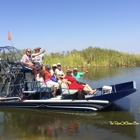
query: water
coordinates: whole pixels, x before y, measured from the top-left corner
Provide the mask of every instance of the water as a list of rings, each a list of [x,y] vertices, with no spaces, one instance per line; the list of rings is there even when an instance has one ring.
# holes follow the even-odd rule
[[[88,140],[92,139],[99,140],[105,139],[110,140],[132,140],[134,139],[139,140],[140,138],[140,124],[140,97],[139,93],[140,89],[140,77],[139,79],[140,71],[140,67],[134,68],[110,68],[90,69],[88,74],[85,75],[81,80],[88,83],[91,87],[100,87],[104,85],[110,85],[135,80],[137,85],[137,91],[129,96],[119,100],[110,106],[103,110],[98,112],[81,112],[77,111],[49,110],[17,109],[11,108],[13,109],[7,108],[0,108],[0,140],[28,140],[32,139],[37,140],[72,140],[70,139],[77,140],[77,139],[84,140]],[[127,125],[123,123],[127,121]],[[121,122],[125,125],[119,124]],[[112,126],[111,123],[115,123]],[[132,125],[128,125],[129,122]]]

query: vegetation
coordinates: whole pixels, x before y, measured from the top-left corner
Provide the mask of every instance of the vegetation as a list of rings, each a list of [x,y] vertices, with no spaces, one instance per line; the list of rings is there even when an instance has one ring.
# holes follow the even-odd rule
[[[46,54],[44,60],[44,64],[52,64],[60,62],[63,66],[68,67],[88,67],[86,66],[93,67],[119,67],[126,66],[124,67],[140,66],[140,55],[136,54],[132,54],[120,52],[114,50],[102,49],[98,47],[91,47],[91,46],[81,51],[74,50],[70,52],[71,51],[68,51],[60,53],[61,52]]]
[[[132,54],[120,52],[114,50],[106,49],[102,49],[98,47],[93,47],[89,46],[89,47],[83,50],[79,51],[75,50],[71,51],[66,51],[47,54],[46,53],[44,59],[44,63],[45,65],[49,64],[50,65],[55,64],[59,62],[61,63],[63,67],[101,67],[127,67],[140,66],[140,54]],[[23,53],[23,50],[22,51]]]

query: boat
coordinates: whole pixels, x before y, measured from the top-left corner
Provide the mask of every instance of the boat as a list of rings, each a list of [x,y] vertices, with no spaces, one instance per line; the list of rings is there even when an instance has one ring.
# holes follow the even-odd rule
[[[0,92],[0,107],[24,108],[45,109],[59,109],[76,110],[97,111],[102,109],[108,106],[115,101],[125,97],[135,92],[136,90],[136,82],[134,81],[130,81],[113,85],[104,85],[100,88],[96,88],[97,90],[95,94],[91,95],[86,94],[77,90],[70,90],[66,84],[66,83],[61,84],[61,86],[57,93],[56,97],[52,97],[53,87],[47,87],[47,85],[38,81],[35,81],[33,77],[32,70],[22,64],[21,59],[23,55],[19,50],[12,46],[3,46],[5,47],[0,47],[0,71],[1,69],[0,75],[1,79]]]

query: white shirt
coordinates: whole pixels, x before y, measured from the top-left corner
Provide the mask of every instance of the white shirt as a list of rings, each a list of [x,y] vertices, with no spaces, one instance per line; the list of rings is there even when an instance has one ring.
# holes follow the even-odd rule
[[[55,72],[57,75],[64,75],[64,72],[62,70],[56,69]]]
[[[42,65],[43,64],[44,54],[43,53],[37,56],[32,57],[33,62],[36,64]],[[33,53],[33,55],[34,55],[34,54]]]

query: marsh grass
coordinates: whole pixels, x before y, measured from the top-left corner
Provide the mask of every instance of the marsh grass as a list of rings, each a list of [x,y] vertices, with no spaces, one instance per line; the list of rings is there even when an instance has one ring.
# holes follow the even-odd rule
[[[89,47],[83,50],[79,51],[75,50],[71,51],[66,51],[47,54],[46,53],[44,59],[43,63],[46,65],[50,64],[48,65],[56,64],[59,62],[61,63],[63,67],[69,68],[74,67],[131,67],[140,66],[140,54],[135,54],[125,53],[114,50],[106,49],[102,49],[99,47],[93,47],[89,46]]]

